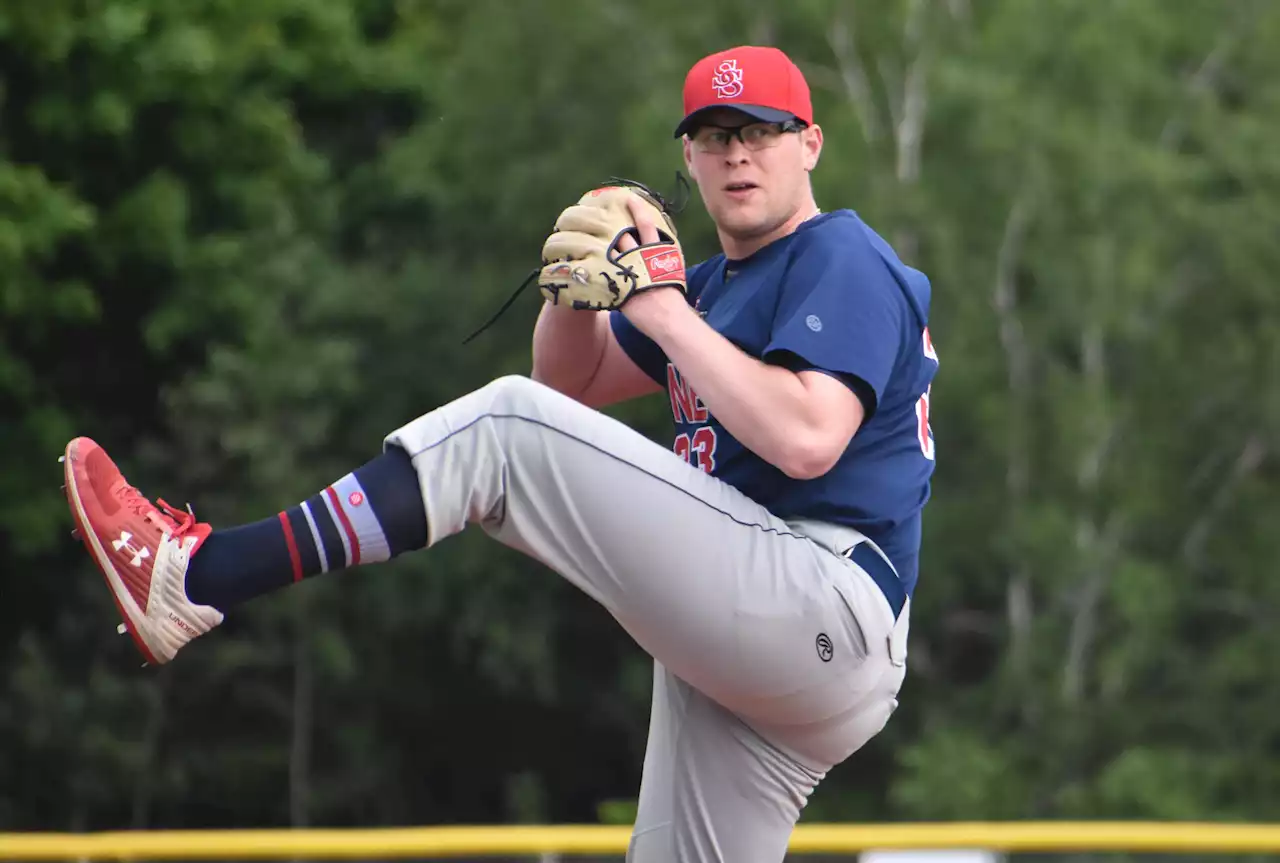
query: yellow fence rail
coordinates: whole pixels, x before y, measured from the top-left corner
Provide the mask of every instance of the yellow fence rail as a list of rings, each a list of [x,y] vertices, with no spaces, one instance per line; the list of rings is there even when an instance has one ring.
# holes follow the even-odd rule
[[[502,826],[351,829],[172,831],[140,831],[85,833],[0,833],[0,860],[247,859],[421,858],[507,854],[624,854],[631,829],[618,826]],[[801,824],[794,832],[790,846],[793,853],[833,853],[899,849],[984,849],[1000,852],[1053,852],[1280,853],[1280,825],[1170,822],[960,822],[889,824]]]

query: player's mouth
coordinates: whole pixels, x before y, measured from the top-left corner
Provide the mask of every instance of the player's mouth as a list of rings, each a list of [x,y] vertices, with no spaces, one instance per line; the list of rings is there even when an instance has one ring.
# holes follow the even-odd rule
[[[743,199],[747,197],[759,187],[754,183],[747,181],[728,183],[724,188],[725,193],[731,198],[736,199]]]

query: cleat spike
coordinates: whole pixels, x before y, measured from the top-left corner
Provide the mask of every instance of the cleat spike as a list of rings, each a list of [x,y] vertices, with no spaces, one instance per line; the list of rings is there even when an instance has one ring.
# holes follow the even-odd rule
[[[127,634],[128,630],[127,625],[122,622],[117,626],[116,630],[118,634],[123,635]]]
[[[72,539],[80,540],[81,536],[79,529],[74,529],[70,531]]]
[[[59,456],[58,461],[59,464],[65,463],[66,458],[64,454],[63,456]]]

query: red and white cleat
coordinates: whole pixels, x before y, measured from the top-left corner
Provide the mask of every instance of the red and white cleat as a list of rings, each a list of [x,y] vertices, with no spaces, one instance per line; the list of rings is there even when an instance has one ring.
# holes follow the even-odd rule
[[[103,574],[124,620],[121,629],[127,629],[143,656],[151,664],[167,664],[185,644],[222,623],[224,614],[210,606],[192,604],[186,595],[185,579],[190,559],[211,532],[211,526],[196,521],[193,513],[176,510],[160,499],[155,506],[127,481],[100,445],[84,436],[70,441],[63,456],[66,495],[79,536]]]

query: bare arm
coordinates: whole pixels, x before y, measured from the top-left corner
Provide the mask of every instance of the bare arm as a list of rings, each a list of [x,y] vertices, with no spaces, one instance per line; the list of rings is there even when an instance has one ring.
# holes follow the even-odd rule
[[[623,307],[623,313],[639,329],[660,346],[717,420],[746,447],[793,478],[810,479],[826,473],[839,459],[866,416],[862,402],[846,384],[822,372],[793,372],[747,355],[704,322],[675,290],[661,289],[634,296]],[[656,241],[656,229],[642,211],[632,211],[643,242]]]
[[[608,312],[577,311],[545,302],[535,326],[533,340],[533,379],[549,386],[591,407],[598,408],[640,396],[659,392],[661,388],[632,362],[613,335]]]
[[[743,445],[793,478],[810,479],[826,473],[838,460],[864,419],[864,408],[858,397],[843,383],[824,373],[807,371],[798,373],[765,363],[746,354],[705,323],[674,291],[662,290],[635,298],[623,308],[631,321],[662,348],[711,413]]]

